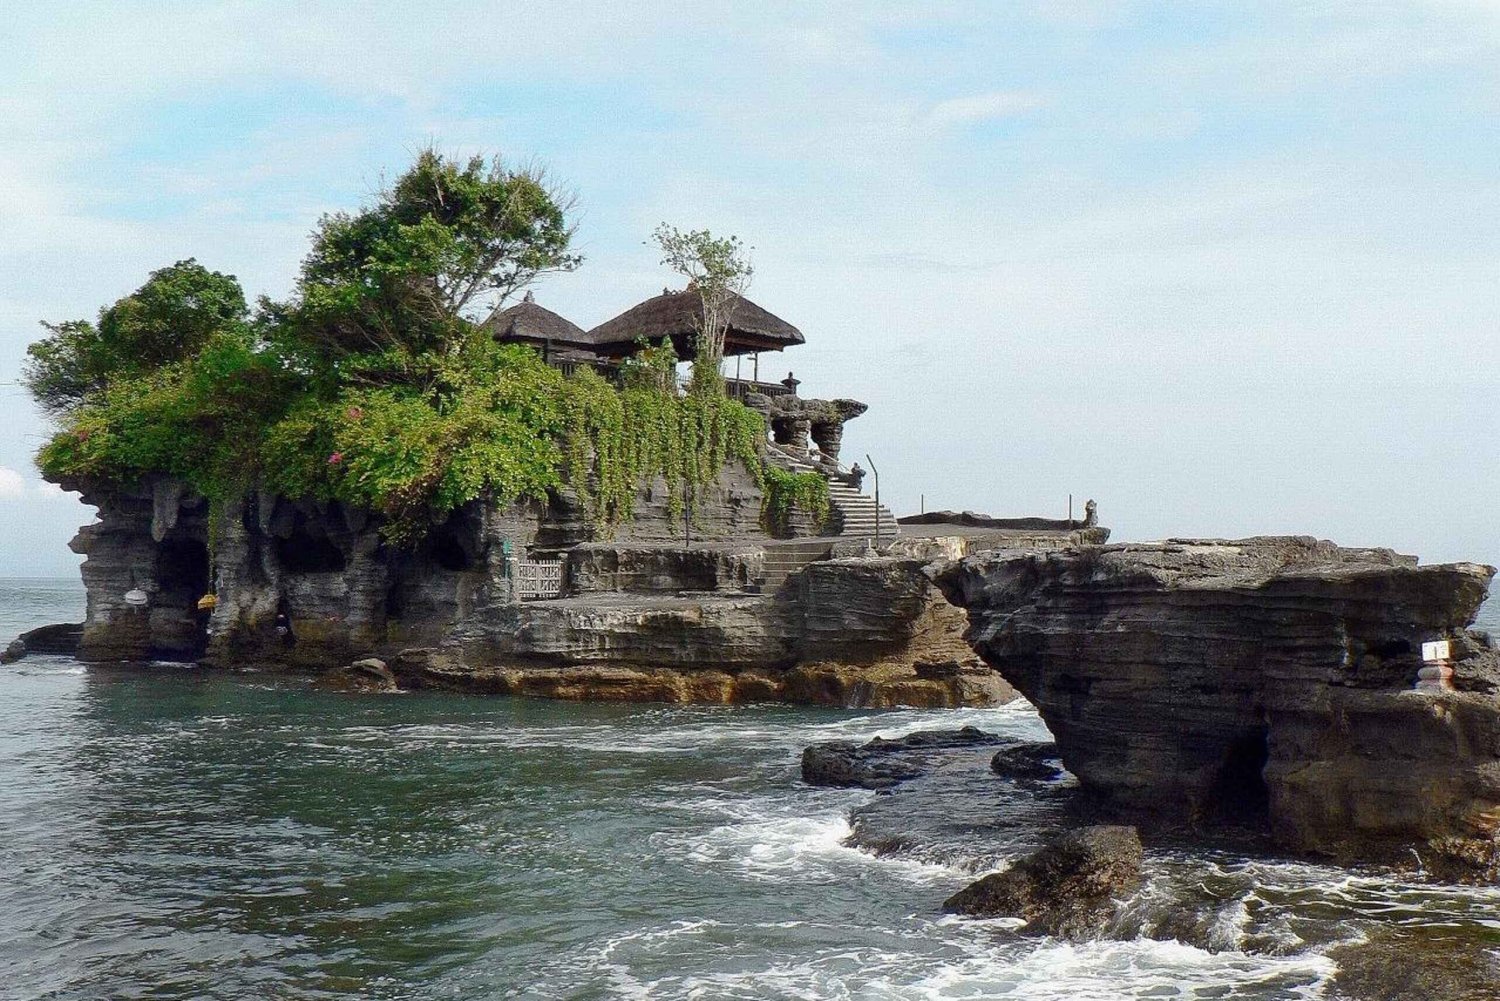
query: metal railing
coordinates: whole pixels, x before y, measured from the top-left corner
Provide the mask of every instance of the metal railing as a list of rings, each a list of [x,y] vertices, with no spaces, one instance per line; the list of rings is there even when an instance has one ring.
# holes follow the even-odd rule
[[[729,378],[725,380],[726,393],[730,398],[742,401],[749,395],[753,393],[772,397],[792,395],[794,391],[782,383],[767,383]]]

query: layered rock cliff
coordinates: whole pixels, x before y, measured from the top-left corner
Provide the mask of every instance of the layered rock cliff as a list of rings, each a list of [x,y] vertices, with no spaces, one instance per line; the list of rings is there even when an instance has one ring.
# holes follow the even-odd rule
[[[1058,743],[1063,761],[1104,809],[1150,823],[1260,826],[1288,848],[1350,858],[1419,859],[1430,869],[1494,878],[1500,858],[1500,702],[1492,687],[1500,657],[1485,637],[1468,631],[1495,570],[1475,564],[1425,566],[1387,550],[1347,549],[1305,538],[1264,538],[984,553],[946,564],[933,575],[946,596],[969,612],[968,640],[979,654],[1037,707]],[[1414,691],[1424,642],[1446,638],[1455,643],[1456,691]]]
[[[413,552],[385,546],[375,517],[343,506],[252,495],[215,511],[171,480],[85,493],[101,514],[75,538],[90,602],[79,655],[86,660],[198,659],[215,665],[324,671],[370,656],[387,660],[403,683],[563,697],[733,702],[777,699],[843,705],[983,705],[1006,700],[1014,694],[963,642],[964,616],[944,599],[923,573],[931,544],[901,555],[829,559],[833,545],[818,543],[821,559],[767,586],[764,551],[775,542],[754,531],[761,497],[748,472],[731,469],[713,489],[702,491],[687,541],[661,490],[646,486],[637,498],[636,517],[606,538],[582,516],[576,499],[563,493],[547,505],[470,505],[454,513]],[[527,561],[551,561],[565,584],[561,597],[523,601],[522,571]],[[198,601],[212,591],[217,606],[200,612]]]

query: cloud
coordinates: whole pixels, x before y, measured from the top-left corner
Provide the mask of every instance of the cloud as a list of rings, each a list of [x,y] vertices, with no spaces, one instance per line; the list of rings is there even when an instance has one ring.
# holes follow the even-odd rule
[[[948,126],[971,124],[984,121],[1017,117],[1037,111],[1048,103],[1042,95],[1027,91],[999,91],[988,93],[952,98],[937,102],[927,116],[933,124]]]
[[[0,466],[0,499],[11,499],[23,497],[25,491],[25,482],[20,473],[7,467]]]
[[[37,484],[32,491],[34,495],[45,500],[60,501],[73,501],[79,498],[79,493],[66,491],[61,487],[54,483],[44,481]]]

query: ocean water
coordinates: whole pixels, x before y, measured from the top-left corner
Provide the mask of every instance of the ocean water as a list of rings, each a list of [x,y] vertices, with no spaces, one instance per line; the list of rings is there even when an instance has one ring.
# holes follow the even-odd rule
[[[1500,948],[1500,891],[1420,885],[1292,861],[1180,849],[1151,853],[1149,887],[1131,904],[1129,936],[1079,945],[1018,936],[1003,923],[958,921],[937,912],[942,899],[1007,856],[1004,823],[989,854],[958,848],[879,858],[846,845],[852,812],[872,803],[873,793],[805,788],[797,780],[799,751],[809,743],[967,724],[1030,740],[1046,736],[1030,709],[874,712],[778,707],[741,708],[592,705],[451,695],[333,696],[275,676],[214,674],[175,664],[143,669],[88,669],[64,658],[32,658],[0,671],[0,998],[372,998],[930,999],[1321,998],[1335,969],[1327,949],[1395,927],[1459,935],[1476,950]],[[81,590],[74,581],[0,581],[0,635],[81,616]]]

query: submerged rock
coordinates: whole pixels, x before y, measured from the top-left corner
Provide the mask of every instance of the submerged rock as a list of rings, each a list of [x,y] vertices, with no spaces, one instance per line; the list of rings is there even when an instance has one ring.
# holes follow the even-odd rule
[[[811,785],[866,788],[876,790],[887,789],[901,782],[926,774],[943,758],[940,752],[1002,743],[1001,737],[967,726],[955,731],[921,731],[896,739],[875,738],[862,746],[853,742],[829,742],[808,747],[803,751],[801,767],[803,780]]]
[[[316,687],[327,691],[365,693],[386,693],[400,691],[397,678],[385,661],[377,658],[365,658],[325,673],[316,680]]]
[[[1500,702],[1486,688],[1497,675],[1493,647],[1467,629],[1486,595],[1493,568],[1469,563],[1429,566],[1387,550],[1348,549],[1302,537],[1235,540],[1178,540],[1053,551],[1005,550],[972,556],[934,570],[934,579],[951,600],[969,610],[967,638],[977,652],[1036,706],[1057,741],[1063,762],[1106,812],[1147,823],[1210,829],[1232,826],[1270,832],[1282,847],[1356,861],[1412,862],[1493,880],[1496,837],[1500,832]],[[1453,639],[1457,691],[1413,691],[1424,641]]]
[[[1003,872],[989,874],[945,900],[943,910],[974,917],[1013,917],[1025,920],[1027,930],[1067,938],[1085,938],[1099,933],[1113,915],[1117,898],[1140,884],[1143,849],[1135,828],[1120,826],[1093,826],[1063,834]]]

